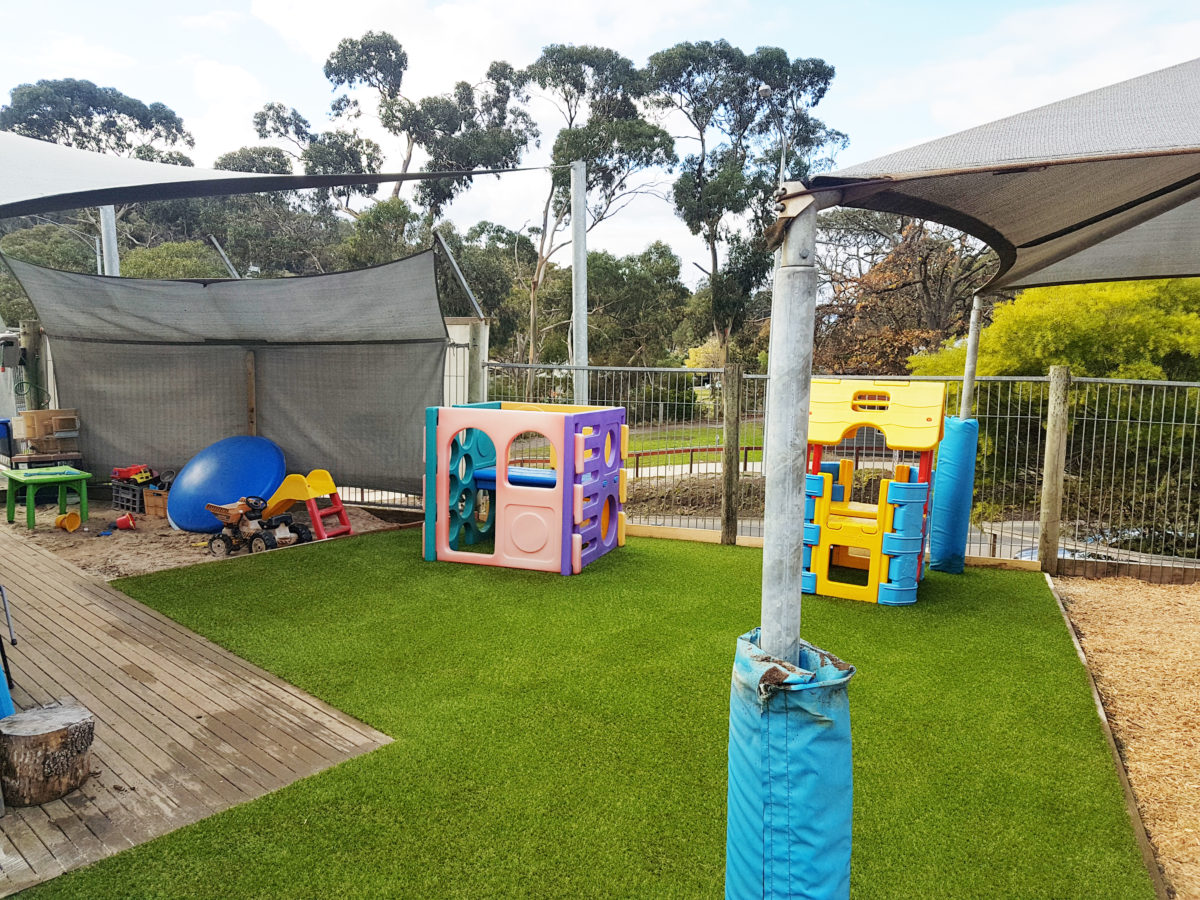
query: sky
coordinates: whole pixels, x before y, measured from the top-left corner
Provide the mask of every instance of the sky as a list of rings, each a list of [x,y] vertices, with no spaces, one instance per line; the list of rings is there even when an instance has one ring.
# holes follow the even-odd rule
[[[813,114],[851,139],[835,163],[845,166],[1193,58],[1200,52],[1200,4],[1191,0],[1064,3],[962,0],[857,0],[804,6],[788,0],[609,0],[588,4],[546,0],[227,0],[204,3],[57,0],[35,3],[0,0],[0,104],[13,86],[43,79],[82,78],[148,102],[161,101],[178,113],[197,141],[191,157],[205,167],[223,152],[258,143],[250,118],[268,100],[295,107],[319,130],[329,127],[327,112],[335,93],[322,74],[323,62],[341,39],[373,30],[391,32],[410,57],[404,92],[414,98],[448,92],[458,80],[479,81],[492,59],[528,66],[549,43],[596,44],[613,48],[643,66],[650,54],[683,41],[724,39],[748,52],[760,46],[781,46],[793,57],[820,57],[837,69],[830,91]],[[704,277],[692,264],[705,261],[701,239],[690,234],[665,200],[646,195],[589,234],[589,247],[622,254],[639,252],[654,240],[665,240],[683,258],[688,282]],[[548,182],[544,171],[481,179],[447,211],[463,229],[483,218],[518,229],[537,220]],[[396,171],[402,154],[399,142],[380,131],[376,136]],[[552,136],[554,110],[536,99],[532,111]],[[545,147],[528,152],[526,165],[546,162]]]

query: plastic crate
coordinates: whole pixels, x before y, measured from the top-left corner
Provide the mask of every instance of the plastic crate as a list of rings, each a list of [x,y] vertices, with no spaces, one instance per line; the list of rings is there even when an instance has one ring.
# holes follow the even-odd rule
[[[148,517],[167,518],[168,490],[143,488],[144,512]]]
[[[145,513],[143,490],[139,485],[112,482],[112,509],[138,513]]]

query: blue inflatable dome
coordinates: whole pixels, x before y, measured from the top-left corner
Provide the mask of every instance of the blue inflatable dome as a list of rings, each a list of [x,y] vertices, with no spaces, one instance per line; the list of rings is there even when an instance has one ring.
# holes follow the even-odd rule
[[[233,436],[213,443],[198,453],[185,465],[171,485],[168,497],[168,518],[173,527],[190,532],[217,533],[223,526],[216,517],[205,509],[207,503],[232,503],[245,496],[270,497],[281,484],[286,474],[284,454],[277,444],[265,438],[248,436]]]

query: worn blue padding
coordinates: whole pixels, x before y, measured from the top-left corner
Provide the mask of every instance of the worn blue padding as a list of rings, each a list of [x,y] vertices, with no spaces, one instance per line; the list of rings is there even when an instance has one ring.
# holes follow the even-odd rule
[[[856,669],[808,643],[801,642],[800,668],[786,669],[758,648],[759,628],[738,638],[731,688],[725,897],[729,900],[842,900],[850,895],[852,796],[852,768],[848,684]]]
[[[938,464],[935,472],[930,531],[930,566],[935,570],[954,574],[963,573],[969,531],[978,438],[978,421],[974,419],[963,420],[956,417],[946,417],[945,432],[938,451]]]

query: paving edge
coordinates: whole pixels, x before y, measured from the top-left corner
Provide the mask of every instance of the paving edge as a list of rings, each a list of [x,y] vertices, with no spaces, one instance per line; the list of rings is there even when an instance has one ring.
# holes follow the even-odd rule
[[[1170,900],[1176,895],[1159,864],[1140,813],[1127,771],[1116,742],[1094,678],[1088,665],[1086,656],[1073,623],[1070,619],[1062,599],[1049,573],[1043,573],[1048,587],[1057,604],[1073,644],[1086,673],[1094,702],[1115,766],[1125,799],[1126,809],[1132,824],[1137,844],[1157,897],[1161,900]]]

